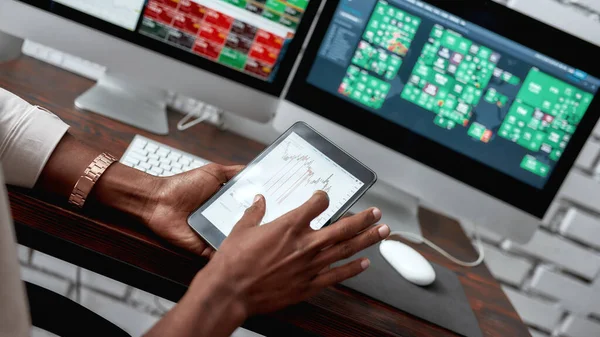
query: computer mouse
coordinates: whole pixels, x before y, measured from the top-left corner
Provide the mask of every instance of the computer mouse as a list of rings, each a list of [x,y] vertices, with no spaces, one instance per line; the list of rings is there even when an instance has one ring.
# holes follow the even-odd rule
[[[386,240],[381,243],[379,247],[380,252],[384,259],[404,278],[411,283],[421,286],[427,286],[433,283],[436,277],[435,271],[430,263],[418,252],[409,246],[401,242],[389,240]]]

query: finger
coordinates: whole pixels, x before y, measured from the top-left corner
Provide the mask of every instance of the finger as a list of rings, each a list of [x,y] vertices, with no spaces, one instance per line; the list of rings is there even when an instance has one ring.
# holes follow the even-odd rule
[[[243,170],[247,166],[243,165],[236,165],[234,166],[223,166],[223,174],[227,181],[231,180],[234,177]]]
[[[320,191],[316,191],[309,200],[299,207],[283,216],[283,218],[289,219],[291,223],[296,224],[300,226],[305,226],[318,216],[324,212],[329,206],[329,198],[326,192]]]
[[[207,244],[203,240],[199,235],[194,232],[190,235],[192,237],[179,242],[175,242],[175,244],[180,246],[188,250],[194,254],[204,257],[209,257],[212,250],[212,248]]]
[[[329,265],[338,261],[349,258],[361,251],[383,240],[389,236],[390,232],[390,228],[386,225],[382,225],[371,228],[348,240],[340,242],[321,252],[317,255],[313,261],[314,265],[317,266]]]
[[[355,276],[361,273],[369,267],[370,263],[369,259],[363,258],[365,259],[359,259],[339,267],[337,267],[318,275],[312,282],[313,288],[317,291],[330,286],[337,284]]]
[[[244,166],[225,166],[217,164],[209,164],[202,167],[198,169],[214,177],[216,181],[220,184],[224,184],[230,180],[242,170],[244,169]]]
[[[236,225],[233,230],[234,231],[240,228],[247,228],[259,226],[265,214],[266,205],[264,197],[261,195],[257,195],[254,200],[252,205],[246,210],[243,216]]]
[[[380,220],[382,215],[380,210],[377,208],[372,208],[358,214],[345,218],[328,227],[325,228],[320,231],[314,233],[315,239],[313,241],[317,247],[323,248],[328,247],[337,243],[351,239],[355,236]]]
[[[210,246],[206,246],[208,247],[204,248],[200,255],[200,256],[211,259],[210,258],[211,256],[214,251]]]

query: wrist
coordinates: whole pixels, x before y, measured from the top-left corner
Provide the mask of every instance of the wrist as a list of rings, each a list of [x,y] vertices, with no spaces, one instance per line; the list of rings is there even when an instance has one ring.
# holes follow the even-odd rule
[[[221,308],[227,312],[232,324],[239,326],[248,318],[249,312],[244,297],[234,279],[227,276],[226,270],[226,266],[218,261],[211,261],[197,274],[189,288],[189,294],[197,298],[197,303],[203,303],[215,310],[214,306]]]
[[[145,221],[159,202],[159,189],[162,179],[128,167],[119,163],[115,163],[108,168],[95,185],[90,194],[89,201],[98,203],[109,208],[114,209],[127,214],[140,221]]]
[[[235,292],[232,283],[222,278],[223,274],[218,267],[210,264],[198,273],[184,296],[174,308],[162,320],[158,322],[146,336],[159,336],[172,335],[175,330],[178,336],[190,337],[195,336],[229,336],[248,318],[244,307],[234,294]]]

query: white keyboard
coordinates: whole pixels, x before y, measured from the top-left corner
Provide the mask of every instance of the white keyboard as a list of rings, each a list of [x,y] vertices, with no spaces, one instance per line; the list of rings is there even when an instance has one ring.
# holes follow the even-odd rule
[[[97,80],[105,74],[107,68],[97,64],[43,45],[29,40],[26,40],[23,45],[22,50],[23,54],[30,56],[45,62],[82,76],[93,80]]]
[[[185,172],[205,165],[211,162],[201,158],[181,151],[142,136],[136,135],[123,156],[120,161],[123,164],[155,176],[170,176]]]

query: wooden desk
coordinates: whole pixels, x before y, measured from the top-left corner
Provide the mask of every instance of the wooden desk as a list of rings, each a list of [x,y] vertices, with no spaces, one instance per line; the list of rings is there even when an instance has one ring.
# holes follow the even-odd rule
[[[9,194],[19,242],[36,249],[160,296],[176,301],[181,297],[189,283],[204,261],[190,254],[167,245],[146,229],[115,214],[78,214],[64,207],[64,203],[56,200],[44,201],[24,190],[9,188]],[[173,131],[169,137],[156,136],[94,114],[84,113],[75,110],[73,103],[75,97],[91,86],[92,82],[27,57],[0,65],[0,86],[19,95],[34,104],[42,105],[53,111],[72,127],[70,132],[80,139],[117,155],[122,154],[136,133],[213,161],[226,164],[248,163],[264,146],[207,125],[199,125],[185,132]],[[274,314],[251,319],[245,325],[248,329],[270,336],[310,335],[331,336],[447,336],[453,333],[340,286],[326,290],[318,296],[298,305]],[[416,247],[431,261],[446,266],[458,274],[485,336],[529,336],[528,332],[498,284],[484,265],[469,270],[452,264],[425,247]],[[472,259],[477,255],[457,222],[427,210],[421,210],[424,235],[462,259]],[[171,130],[181,116],[171,113],[169,119]]]

